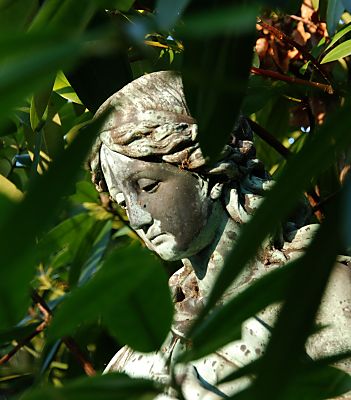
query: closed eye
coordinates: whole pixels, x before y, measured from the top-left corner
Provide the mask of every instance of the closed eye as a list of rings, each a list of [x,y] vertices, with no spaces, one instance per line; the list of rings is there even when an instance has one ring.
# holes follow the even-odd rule
[[[156,191],[159,186],[160,182],[152,179],[144,178],[142,178],[137,181],[140,190],[147,193],[152,193]]]

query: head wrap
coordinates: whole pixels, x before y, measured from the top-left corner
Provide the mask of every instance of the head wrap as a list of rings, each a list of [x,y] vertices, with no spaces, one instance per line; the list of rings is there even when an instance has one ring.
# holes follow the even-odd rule
[[[212,165],[207,165],[206,160],[202,153],[197,139],[198,127],[195,119],[191,116],[185,99],[182,80],[179,73],[172,71],[161,71],[142,76],[124,87],[105,101],[96,114],[96,118],[108,110],[109,114],[102,127],[98,140],[95,144],[90,162],[90,167],[93,173],[93,180],[100,191],[105,189],[104,179],[100,166],[99,152],[102,142],[112,150],[129,157],[169,163],[180,166],[184,169],[195,171],[203,174],[222,175],[229,180],[244,178],[251,171],[255,171],[266,180],[265,172],[263,166],[255,157],[255,151],[252,132],[246,120],[241,116],[234,127],[229,144],[224,147],[219,161]]]

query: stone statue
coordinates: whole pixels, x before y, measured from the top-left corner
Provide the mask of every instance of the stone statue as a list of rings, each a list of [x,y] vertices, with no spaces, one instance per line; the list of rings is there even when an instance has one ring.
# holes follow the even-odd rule
[[[169,369],[175,357],[185,346],[183,338],[206,300],[212,285],[243,224],[257,208],[265,192],[271,185],[271,180],[264,167],[255,157],[252,133],[244,118],[240,119],[234,128],[230,143],[225,146],[218,162],[208,166],[197,141],[197,124],[187,108],[180,75],[176,72],[164,71],[143,76],[129,84],[109,98],[97,111],[98,116],[108,108],[112,109],[96,143],[91,161],[93,179],[99,191],[108,191],[111,198],[126,210],[131,226],[149,248],[165,260],[182,260],[184,266],[171,276],[169,283],[175,299],[175,315],[171,333],[160,351],[144,355],[124,346],[108,364],[106,371],[122,371],[134,377],[145,377],[169,384],[171,379]],[[218,381],[234,369],[242,366],[253,360],[262,353],[269,337],[268,326],[274,322],[278,306],[271,306],[261,312],[258,318],[251,318],[243,324],[241,338],[210,355],[189,365],[179,366],[175,378],[180,385],[185,399],[219,399],[238,391],[248,384],[248,378],[217,386]],[[339,263],[335,269],[322,305],[317,322],[329,326],[308,342],[307,351],[311,357],[318,357],[351,348],[351,275],[347,265]],[[283,226],[281,239],[267,242],[256,257],[222,297],[223,302],[244,289],[254,280],[301,254],[313,235],[316,227],[312,225],[305,226],[307,211],[294,216]],[[170,387],[169,392],[157,398],[176,399],[177,393]],[[351,363],[346,361],[339,366],[351,373]]]

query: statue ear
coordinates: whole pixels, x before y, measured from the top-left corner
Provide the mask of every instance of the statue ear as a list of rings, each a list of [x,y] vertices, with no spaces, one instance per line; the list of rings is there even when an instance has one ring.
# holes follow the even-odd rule
[[[216,200],[221,196],[223,188],[223,183],[216,183],[212,188],[210,193],[210,197],[212,200]]]

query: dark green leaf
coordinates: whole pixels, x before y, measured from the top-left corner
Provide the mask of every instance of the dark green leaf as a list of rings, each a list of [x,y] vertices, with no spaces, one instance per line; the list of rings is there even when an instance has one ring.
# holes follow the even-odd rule
[[[19,341],[23,339],[35,331],[36,328],[39,324],[39,322],[35,323],[34,323],[24,326],[18,326],[13,328],[6,331],[0,331],[0,343],[9,342],[14,340]]]
[[[213,161],[217,158],[224,145],[228,140],[239,112],[246,88],[253,52],[255,17],[253,15],[254,8],[241,7],[237,6],[231,9],[218,8],[215,1],[211,1],[206,13],[189,16],[189,21],[185,24],[192,32],[184,42],[185,49],[183,71],[183,76],[186,98],[192,115],[198,121],[200,146],[205,156],[209,156]],[[236,19],[239,15],[240,22],[246,24],[246,29],[236,30]],[[214,18],[217,14],[232,21],[226,27],[223,20]],[[210,31],[211,25],[210,21],[215,21],[216,30]],[[207,30],[208,36],[203,32]]]
[[[0,31],[4,32],[15,31],[19,31],[23,30],[27,26],[30,21],[31,16],[34,14],[39,4],[38,0],[12,0],[0,5]]]
[[[160,391],[153,382],[141,379],[133,379],[123,374],[109,374],[90,378],[82,378],[72,382],[68,383],[62,388],[48,387],[39,388],[28,393],[23,396],[23,400],[112,400],[152,400]]]
[[[25,35],[21,34],[12,35],[7,37],[3,35],[0,39],[0,59],[5,59],[1,67],[0,80],[0,119],[8,118],[8,114],[14,106],[22,101],[23,97],[27,96],[32,90],[42,88],[50,82],[50,74],[54,72],[64,65],[70,65],[80,53],[81,49],[81,41],[73,39],[62,40],[62,36],[57,34],[49,34],[47,31],[45,35],[35,33]]]
[[[183,11],[186,7],[190,0],[182,0],[178,1],[166,0],[158,0],[156,6],[156,18],[161,29],[170,30],[181,16]]]
[[[72,288],[77,284],[80,277],[81,272],[84,265],[88,260],[92,250],[95,241],[99,235],[101,231],[105,225],[105,221],[96,221],[85,233],[82,237],[80,241],[70,266],[69,275],[69,283]]]
[[[169,331],[172,320],[172,304],[167,283],[168,279],[164,271],[155,269],[153,273],[148,275],[141,284],[134,288],[122,302],[116,303],[111,307],[103,312],[107,325],[120,343],[126,343],[134,349],[144,352],[154,350],[160,347]],[[144,260],[140,257],[139,264],[144,265]]]
[[[210,37],[215,37],[221,34],[228,35],[232,33],[241,36],[251,33],[256,20],[258,9],[256,5],[235,5],[233,6],[228,6],[209,8],[200,12],[188,15],[184,19],[184,24],[178,28],[177,32],[185,37],[203,39]],[[218,40],[216,44],[220,45],[220,40]]]
[[[35,177],[30,183],[27,195],[21,203],[14,207],[13,212],[9,213],[2,219],[0,228],[3,233],[0,245],[0,250],[3,267],[0,271],[0,324],[5,327],[17,322],[23,314],[29,302],[29,282],[33,278],[36,256],[35,240],[47,226],[56,213],[63,195],[67,194],[70,186],[74,181],[76,174],[92,144],[93,140],[101,122],[95,122],[77,137],[66,151],[62,153],[52,165],[44,176]],[[20,247],[21,251],[15,251]]]
[[[328,0],[327,13],[327,25],[328,31],[330,36],[334,34],[342,14],[343,13],[345,8],[342,1],[340,0]]]
[[[114,333],[123,337],[127,343],[139,350],[144,351],[154,350],[162,344],[170,328],[172,317],[172,304],[165,272],[156,258],[147,251],[135,246],[120,250],[115,250],[96,274],[91,281],[71,293],[58,310],[50,327],[50,332],[53,337],[60,337],[73,331],[80,323],[92,321],[102,314],[109,316],[106,322],[110,325]],[[135,296],[135,302],[136,306],[132,306],[134,312],[140,307],[144,307],[149,311],[144,316],[144,326],[143,333],[136,339],[133,332],[140,327],[140,323],[137,319],[141,315],[127,315],[130,310],[130,296]],[[114,312],[124,306],[127,311],[121,314]],[[152,326],[152,331],[148,332],[148,326]],[[140,301],[144,300],[145,304],[140,305]],[[71,312],[76,309],[76,313]]]

